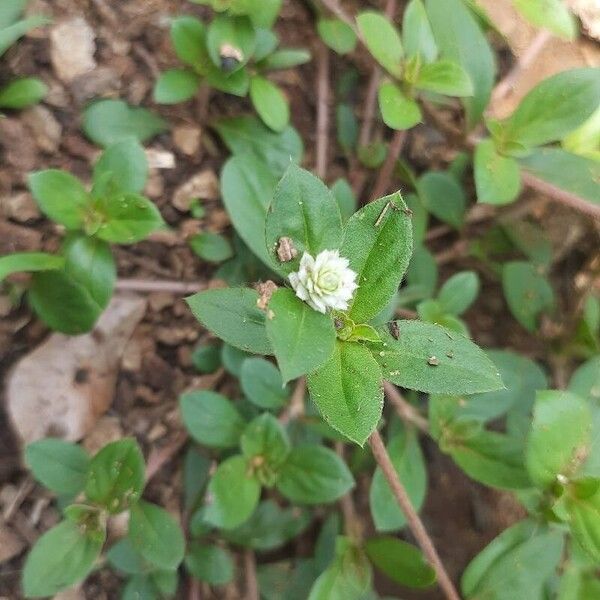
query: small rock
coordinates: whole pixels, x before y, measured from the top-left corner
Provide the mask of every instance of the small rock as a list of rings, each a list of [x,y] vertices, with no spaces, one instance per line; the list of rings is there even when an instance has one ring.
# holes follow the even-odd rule
[[[123,432],[120,421],[117,417],[104,415],[98,420],[91,431],[83,440],[83,447],[93,456],[108,443],[119,440],[123,437]]]
[[[148,302],[150,309],[154,312],[160,312],[165,308],[172,305],[175,301],[175,297],[172,293],[168,292],[156,292],[148,295]]]
[[[146,156],[148,160],[148,165],[150,169],[173,169],[175,166],[175,157],[173,153],[168,151],[152,148],[146,149]]]
[[[158,171],[151,171],[149,175],[145,188],[145,193],[149,198],[154,199],[160,198],[164,193],[164,182],[163,178]]]
[[[82,104],[95,97],[102,96],[110,92],[117,92],[121,87],[118,75],[112,68],[102,66],[78,76],[71,82],[71,90],[75,99],[78,104]]]
[[[4,148],[4,157],[7,163],[18,170],[26,172],[32,170],[36,167],[38,155],[36,146],[32,137],[27,131],[24,125],[20,120],[9,118],[2,118],[0,121],[0,146]]]
[[[71,441],[77,441],[86,435],[112,403],[120,358],[134,329],[145,313],[146,305],[144,299],[134,296],[122,296],[114,298],[99,320],[95,330],[87,334],[71,337],[56,333],[18,362],[7,378],[5,399],[7,411],[14,427],[24,444],[50,435]]]
[[[156,423],[151,429],[148,433],[147,436],[148,441],[152,443],[156,441],[165,435],[168,431],[167,427],[161,423]]]
[[[26,545],[23,539],[14,532],[9,527],[0,524],[0,564],[1,564],[19,555],[24,549]]]
[[[38,148],[47,153],[55,153],[59,147],[62,133],[62,127],[56,119],[51,111],[41,105],[37,105],[25,111],[21,114],[21,118],[33,135]]]
[[[24,222],[36,219],[40,217],[40,212],[30,193],[26,192],[22,192],[9,196],[0,198],[0,213],[3,217],[12,219],[19,222]]]
[[[202,133],[202,129],[200,127],[184,125],[184,126],[176,127],[173,132],[173,136],[174,144],[181,153],[187,156],[195,156],[199,151]]]
[[[69,83],[77,77],[95,69],[96,63],[94,59],[95,49],[95,36],[94,31],[82,17],[75,17],[69,20],[61,22],[54,26],[50,33],[50,57],[55,72],[62,81]]]
[[[29,251],[35,251],[39,249],[41,245],[41,240],[42,236],[40,231],[14,224],[7,221],[0,220],[0,256],[16,252]]]
[[[219,181],[214,171],[208,169],[198,173],[182,185],[177,188],[173,196],[172,201],[173,206],[183,212],[188,212],[193,199],[201,199],[216,200],[219,196]]]

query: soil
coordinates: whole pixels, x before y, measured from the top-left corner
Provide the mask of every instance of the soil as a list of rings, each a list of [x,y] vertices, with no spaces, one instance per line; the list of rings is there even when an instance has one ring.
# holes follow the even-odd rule
[[[190,156],[184,152],[170,131],[152,140],[150,148],[174,155],[175,168],[153,169],[147,193],[157,204],[173,232],[116,252],[119,276],[153,281],[164,279],[213,284],[214,268],[198,260],[184,240],[197,231],[229,232],[229,220],[218,198],[207,203],[206,217],[198,221],[172,204],[174,190],[200,171],[212,171],[216,176],[228,154],[209,127],[214,118],[251,112],[247,101],[216,93],[173,107],[154,106],[151,91],[157,72],[177,65],[168,37],[168,16],[179,14],[209,15],[207,9],[181,0],[32,0],[28,13],[49,15],[55,22],[81,15],[95,32],[97,69],[66,85],[58,79],[50,61],[49,28],[33,31],[3,57],[0,83],[16,75],[36,75],[48,83],[51,91],[41,108],[11,114],[0,120],[0,198],[6,200],[24,192],[27,172],[50,167],[65,169],[87,181],[98,150],[81,133],[81,109],[94,97],[118,97],[154,110],[179,129],[201,128],[201,146]],[[146,497],[179,514],[181,501],[181,427],[177,407],[178,394],[193,386],[236,392],[235,384],[222,375],[199,377],[189,358],[195,345],[208,337],[191,315],[181,297],[165,291],[149,294],[146,314],[134,334],[120,372],[113,405],[84,443],[92,448],[121,435],[135,435],[148,458],[172,454],[150,482]],[[430,486],[422,517],[455,581],[471,558],[503,529],[523,515],[512,495],[491,490],[470,480],[428,440],[422,440],[428,463]],[[27,550],[59,517],[50,495],[34,483],[21,463],[21,449],[5,414],[0,416],[0,539],[12,540],[19,549],[12,558],[0,562],[0,598],[20,599],[19,575]],[[546,363],[559,382],[573,365],[555,367],[549,351],[557,323],[548,323],[547,332],[537,337],[526,334],[507,312],[496,276],[464,252],[465,243],[490,230],[490,219],[468,226],[460,235],[452,231],[429,242],[431,251],[444,254],[441,279],[467,267],[477,269],[483,281],[483,293],[466,318],[476,341],[486,347],[511,348]],[[571,315],[582,293],[575,282],[599,269],[593,261],[599,238],[590,221],[566,210],[550,208],[543,198],[528,196],[519,202],[534,206],[528,216],[555,235],[558,260],[552,267],[552,279],[559,293],[561,314]],[[40,217],[26,194],[17,209],[0,207],[0,255],[21,250],[55,250],[62,236],[56,227]],[[12,306],[7,296],[0,295],[0,377],[4,377],[17,360],[42,342],[49,333],[21,301]],[[315,62],[275,75],[291,102],[292,121],[305,142],[305,165],[314,166],[316,94]],[[445,167],[455,154],[434,129],[424,124],[410,132],[402,155],[418,170]],[[303,2],[286,0],[276,29],[284,45],[317,48],[311,12]],[[101,569],[89,579],[77,597],[97,600],[118,598],[120,581],[109,569]],[[355,105],[360,108],[372,65],[360,51],[347,58],[332,57],[331,76],[335,81],[351,63],[358,67],[364,85],[359,86]],[[327,179],[330,183],[350,169],[336,145],[332,128]],[[441,597],[439,591],[413,592],[395,587],[378,580],[378,591],[405,599],[433,600]],[[213,592],[204,589],[203,598],[243,598],[243,562],[239,555],[240,582]],[[277,558],[310,552],[317,529],[312,526],[303,539],[277,552]],[[367,481],[361,481],[355,498],[359,514],[368,516]],[[178,597],[187,597],[188,582],[183,575]],[[389,137],[389,132],[378,126],[374,137]],[[377,173],[367,173],[367,191]],[[564,240],[565,228],[578,234]],[[403,185],[395,178],[390,189]],[[258,556],[259,563],[275,558]]]

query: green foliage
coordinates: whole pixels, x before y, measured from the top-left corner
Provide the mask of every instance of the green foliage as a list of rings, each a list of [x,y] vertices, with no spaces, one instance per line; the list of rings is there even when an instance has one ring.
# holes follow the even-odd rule
[[[513,0],[513,4],[525,18],[537,27],[544,28],[561,37],[571,40],[575,38],[577,34],[577,26],[574,18],[569,11],[568,7],[559,0]]]
[[[317,23],[317,30],[323,42],[333,50],[339,54],[345,54],[353,51],[357,42],[357,37],[353,29],[346,23],[335,18],[320,18]]]
[[[231,581],[234,575],[234,563],[230,554],[224,549],[216,545],[195,542],[190,547],[185,559],[185,564],[188,571],[197,579],[213,585],[223,585]]]
[[[250,82],[250,97],[253,105],[264,123],[273,130],[280,133],[288,124],[290,116],[288,103],[282,91],[274,84],[264,77],[258,76],[253,76]]]
[[[172,69],[162,73],[156,83],[154,90],[154,101],[160,104],[175,104],[189,100],[196,94],[200,84],[200,77],[193,72],[182,69]]]
[[[404,54],[400,35],[388,18],[382,14],[374,11],[367,11],[360,13],[357,17],[357,24],[361,34],[369,50],[377,62],[391,74],[397,77],[401,76],[402,61]]]
[[[240,381],[242,389],[247,398],[257,406],[264,409],[275,410],[281,408],[286,404],[290,391],[288,386],[284,386],[282,377],[280,371],[270,362],[261,358],[250,358],[243,361],[240,377]]]
[[[0,281],[14,273],[27,271],[31,272],[62,269],[65,261],[63,257],[41,252],[25,252],[7,255],[0,257]]]
[[[0,89],[0,109],[19,109],[28,107],[39,102],[46,96],[48,89],[45,83],[37,78],[31,77],[18,79],[1,88]]]
[[[422,121],[422,116],[420,108],[416,101],[406,96],[399,86],[391,82],[385,82],[380,85],[378,92],[378,97],[379,105],[384,123],[393,129],[400,130],[409,129]]]
[[[233,248],[227,239],[221,235],[210,232],[206,232],[193,236],[190,240],[190,245],[196,254],[205,260],[211,262],[223,262],[233,256]]]
[[[417,183],[417,190],[424,207],[437,218],[457,229],[462,228],[466,207],[466,199],[464,190],[456,180],[449,173],[441,172],[429,172],[420,177]]]
[[[474,156],[474,174],[478,201],[483,203],[496,204],[505,204],[514,201],[517,197],[521,189],[521,177],[519,163],[511,157],[504,157],[498,153],[492,140],[487,139],[477,145]]]

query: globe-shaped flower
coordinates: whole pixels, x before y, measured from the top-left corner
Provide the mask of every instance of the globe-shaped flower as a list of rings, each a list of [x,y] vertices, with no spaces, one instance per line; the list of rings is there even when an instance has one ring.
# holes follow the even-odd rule
[[[346,310],[351,299],[358,285],[356,281],[357,274],[349,268],[349,261],[345,258],[339,256],[339,250],[324,250],[314,258],[309,253],[304,253],[301,259],[298,271],[289,275],[290,282],[297,296],[318,312],[326,313],[328,309]]]

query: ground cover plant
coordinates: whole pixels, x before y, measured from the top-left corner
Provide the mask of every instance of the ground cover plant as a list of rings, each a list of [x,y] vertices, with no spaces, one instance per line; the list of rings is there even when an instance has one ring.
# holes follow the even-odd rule
[[[250,600],[367,600],[399,598],[592,600],[600,595],[600,242],[600,53],[597,22],[584,2],[439,0],[361,1],[208,0],[44,3],[8,0],[0,11],[2,70],[0,139],[0,364],[5,381],[0,441],[0,595],[12,598],[246,598]]]

